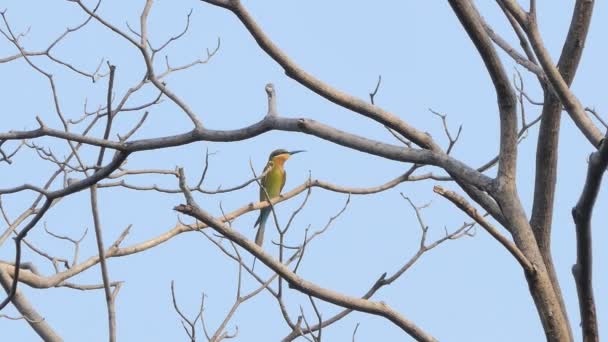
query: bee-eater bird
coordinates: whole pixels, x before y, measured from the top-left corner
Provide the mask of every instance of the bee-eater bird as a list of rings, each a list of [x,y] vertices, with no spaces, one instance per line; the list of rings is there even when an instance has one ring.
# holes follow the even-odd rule
[[[272,151],[263,172],[264,176],[261,181],[261,185],[259,197],[260,201],[265,201],[279,196],[286,182],[286,173],[284,167],[285,161],[291,157],[289,156],[305,151],[299,150],[290,152],[284,149],[279,149]],[[255,243],[261,247],[263,243],[265,227],[266,222],[271,211],[271,207],[269,206],[262,209],[254,227],[259,226],[255,239]]]

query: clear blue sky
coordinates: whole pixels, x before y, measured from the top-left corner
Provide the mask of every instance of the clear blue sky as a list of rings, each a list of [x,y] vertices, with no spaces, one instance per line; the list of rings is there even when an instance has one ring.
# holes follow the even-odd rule
[[[243,2],[272,39],[306,70],[332,85],[366,100],[380,73],[384,79],[376,102],[445,144],[441,123],[426,108],[448,113],[450,128],[465,127],[453,155],[471,165],[480,165],[496,155],[498,140],[498,116],[493,88],[479,56],[445,1],[315,1]],[[265,83],[275,83],[281,115],[292,117],[307,117],[382,141],[397,143],[380,125],[325,101],[285,76],[282,71],[257,45],[233,14],[198,1],[157,1],[150,14],[150,37],[155,46],[182,29],[187,12],[193,8],[190,32],[167,51],[174,66],[199,58],[221,38],[221,49],[211,62],[167,78],[168,85],[194,109],[207,128],[238,128],[260,120],[266,111]],[[543,332],[522,273],[514,259],[480,228],[475,237],[451,241],[426,254],[413,268],[391,286],[380,291],[374,299],[383,300],[442,341],[487,341],[544,340]],[[417,249],[420,231],[412,211],[399,193],[412,197],[416,204],[433,203],[423,211],[433,239],[469,220],[465,215],[432,192],[433,181],[402,185],[378,195],[353,197],[350,207],[327,234],[310,246],[298,274],[307,279],[353,296],[362,295],[382,272],[395,272]],[[149,251],[109,262],[111,279],[126,281],[117,299],[118,337],[120,341],[173,341],[187,338],[171,305],[169,282],[174,279],[182,310],[193,316],[197,310],[201,291],[206,294],[206,323],[213,330],[231,305],[235,294],[236,265],[198,233],[188,233]],[[289,161],[286,190],[302,183],[311,171],[313,177],[343,185],[377,185],[399,175],[409,166],[348,150],[308,135],[271,132],[248,141],[222,144],[198,143],[162,151],[140,153],[129,157],[128,168],[172,168],[183,165],[193,182],[201,173],[205,148],[215,152],[206,182],[208,188],[238,184],[250,177],[249,160],[261,171],[269,152],[277,147],[309,150]],[[591,147],[566,116],[562,126],[553,244],[554,258],[576,337],[580,340],[577,294],[570,270],[575,258],[575,239],[570,210],[579,196]],[[184,201],[181,196],[116,189],[101,189],[100,204],[107,246],[129,223],[134,226],[124,245],[141,242],[173,227],[177,217],[172,207]],[[35,290],[22,285],[21,289],[66,341],[107,341],[106,309],[102,290],[85,293],[65,289]],[[35,128],[37,114],[50,126],[60,127],[53,109],[47,81],[22,61],[0,65],[2,109],[0,131]],[[56,47],[56,55],[90,71],[103,56],[117,66],[115,93],[122,94],[142,77],[143,62],[136,49],[95,22]],[[2,1],[14,30],[32,29],[22,42],[29,51],[43,48],[66,28],[82,21],[84,14],[68,1]],[[607,74],[608,51],[603,33],[608,32],[607,6],[601,0],[596,6],[591,31],[573,89],[585,105],[608,113],[608,99],[601,77]],[[237,324],[241,341],[276,341],[289,332],[272,297],[265,292],[242,306],[228,327],[231,332]],[[81,253],[81,261],[95,253],[88,192],[83,191],[63,201],[43,218],[50,230],[75,237],[90,228]],[[91,109],[105,103],[106,80],[94,84],[38,57],[36,63],[55,74],[63,109],[68,118],[80,117],[85,97]],[[359,321],[358,341],[406,341],[408,336],[384,319],[354,313],[322,333],[327,341],[348,340]],[[607,240],[606,190],[601,192],[594,217],[595,287],[601,329],[607,325],[608,279],[604,272],[608,254],[602,247]],[[28,151],[17,156],[13,165],[0,164],[0,189],[30,182],[41,186],[54,168]],[[548,49],[556,60],[570,20],[571,5],[544,0],[538,4],[540,26]],[[317,230],[341,207],[346,196],[315,189],[307,206],[295,225],[291,242],[298,242],[308,224]],[[152,110],[148,121],[135,138],[163,136],[190,130],[188,118],[167,100]],[[536,128],[519,147],[518,188],[528,213],[532,205]],[[104,1],[99,14],[126,31],[126,21],[136,28],[143,1]],[[254,185],[228,195],[196,196],[201,206],[220,216],[219,202],[228,211],[256,200],[258,191]],[[0,330],[7,341],[35,341],[37,337],[25,322],[0,319]],[[517,46],[515,39],[493,1],[479,1],[480,11],[500,34]],[[48,252],[67,257],[72,254],[69,244],[50,239],[39,225],[29,239]],[[31,193],[2,197],[9,214],[15,217],[31,203]],[[289,290],[288,311],[296,318],[301,304],[314,321],[307,298]],[[176,180],[170,176],[132,178],[132,183],[176,186]],[[236,220],[235,228],[253,238],[254,212]],[[115,125],[117,131],[125,133],[141,113],[123,114]],[[81,283],[100,283],[100,273],[97,266],[73,279]],[[35,263],[46,275],[54,272],[47,261],[26,251],[24,259]],[[533,79],[521,68],[529,94],[540,101],[541,93]],[[283,223],[301,197],[277,207]],[[68,154],[65,144],[42,139],[59,156]],[[0,40],[0,58],[16,53],[14,48],[5,40]],[[12,242],[0,247],[0,259],[13,259]],[[320,307],[325,319],[341,309],[324,303]],[[150,98],[156,93],[149,88],[132,101],[132,105]],[[92,164],[97,149],[87,148],[84,155]],[[508,73],[515,72],[513,61],[503,58]],[[527,106],[529,118],[538,114],[538,108]],[[442,185],[461,192],[453,183]],[[269,239],[277,234],[270,228]]]

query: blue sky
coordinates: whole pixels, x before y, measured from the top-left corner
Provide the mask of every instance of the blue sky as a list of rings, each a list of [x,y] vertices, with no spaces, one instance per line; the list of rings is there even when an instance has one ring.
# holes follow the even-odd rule
[[[461,123],[464,130],[453,155],[472,166],[481,165],[494,156],[498,148],[498,115],[492,83],[471,42],[446,2],[243,1],[274,42],[309,72],[337,88],[367,100],[379,74],[384,80],[375,102],[445,144],[441,123],[427,108],[449,114],[448,123],[454,132]],[[266,112],[265,83],[274,82],[281,116],[311,118],[341,129],[391,143],[398,143],[383,127],[326,101],[284,75],[280,67],[264,54],[238,20],[229,12],[198,1],[155,1],[150,17],[150,37],[155,46],[181,30],[188,10],[193,9],[190,32],[167,50],[172,66],[200,58],[222,38],[219,52],[209,63],[169,77],[166,84],[195,110],[206,127],[219,129],[238,128],[259,121]],[[373,298],[385,301],[440,340],[494,341],[543,340],[543,332],[521,270],[509,254],[481,228],[474,237],[448,242],[429,252],[399,280]],[[400,193],[411,197],[417,205],[433,203],[423,211],[433,239],[469,220],[464,214],[432,192],[434,180],[417,183],[405,183],[381,194],[353,197],[349,208],[323,237],[310,246],[298,274],[307,279],[353,296],[362,295],[382,272],[395,272],[417,249],[420,234],[415,215]],[[209,328],[214,329],[232,304],[238,267],[199,233],[188,233],[144,253],[109,261],[111,279],[126,281],[117,298],[118,340],[180,341],[186,337],[171,305],[170,282],[174,279],[181,309],[195,316],[201,292],[207,294],[205,315]],[[402,173],[407,165],[356,152],[304,134],[271,132],[247,141],[221,144],[201,142],[167,150],[137,153],[129,158],[128,168],[184,168],[193,183],[202,171],[204,150],[214,151],[206,183],[208,188],[235,185],[250,178],[249,160],[261,171],[270,150],[280,148],[309,150],[289,160],[286,190],[303,183],[311,172],[312,177],[347,186],[378,185]],[[558,184],[553,233],[553,253],[575,334],[580,341],[576,292],[570,269],[575,260],[575,239],[570,210],[580,195],[591,147],[564,113],[561,136]],[[180,196],[113,188],[100,190],[100,207],[107,246],[130,224],[134,226],[124,245],[139,243],[172,228],[178,218],[172,208],[185,200]],[[20,286],[42,315],[68,341],[107,341],[104,294],[101,290],[85,293],[62,289],[38,290]],[[47,80],[22,61],[0,64],[3,109],[0,131],[35,128],[38,115],[50,126],[60,127],[53,109]],[[115,91],[121,95],[142,77],[144,65],[139,53],[128,43],[94,22],[56,47],[56,55],[90,71],[105,57],[117,66]],[[57,0],[41,2],[1,0],[14,30],[32,29],[22,42],[29,51],[43,48],[67,27],[79,23],[85,16],[74,4]],[[601,77],[606,74],[608,49],[601,34],[608,31],[605,3],[598,1],[583,59],[572,89],[585,105],[606,113],[608,103]],[[238,326],[240,341],[277,341],[289,332],[271,295],[263,293],[241,307],[228,328]],[[105,103],[107,80],[93,83],[41,58],[34,59],[37,64],[55,75],[63,110],[70,119],[80,117],[86,97],[91,108]],[[43,218],[50,230],[76,237],[87,227],[90,233],[82,245],[81,261],[96,252],[88,194],[85,190],[61,202]],[[329,342],[349,339],[358,321],[357,341],[403,341],[404,333],[384,319],[355,313],[322,333]],[[602,244],[608,237],[601,224],[606,221],[606,191],[601,191],[594,218],[595,287],[600,327],[608,323],[602,303],[608,302],[608,278],[603,273],[608,255]],[[309,203],[293,226],[292,244],[300,240],[307,225],[319,230],[342,206],[346,195],[314,189]],[[556,60],[570,21],[571,6],[546,0],[538,2],[540,28],[552,57]],[[37,159],[31,150],[16,155],[13,165],[0,164],[0,189],[28,182],[41,185],[54,167]],[[151,109],[149,120],[133,139],[163,136],[190,130],[188,118],[174,105],[167,101]],[[518,188],[527,212],[532,206],[536,128],[519,147]],[[127,21],[136,28],[144,1],[104,1],[98,13],[125,31]],[[258,189],[254,185],[227,195],[197,195],[197,200],[207,210],[220,216],[219,202],[228,212],[257,199]],[[514,36],[494,2],[477,2],[481,12],[498,33],[517,46]],[[32,242],[56,255],[71,256],[70,245],[47,237],[40,225],[29,235]],[[25,322],[0,319],[0,330],[12,340],[37,340]],[[13,218],[30,205],[32,194],[3,196],[3,203]],[[288,308],[294,318],[302,305],[312,321],[314,316],[307,298],[289,290]],[[137,184],[178,185],[173,176],[138,177],[130,179]],[[237,219],[235,228],[253,238],[256,212]],[[127,132],[142,113],[123,114],[114,125],[117,132]],[[302,199],[302,195],[277,207],[283,223]],[[80,283],[100,283],[100,272],[97,266],[75,278]],[[24,258],[37,264],[46,275],[54,272],[46,260],[27,252]],[[521,68],[530,96],[543,99],[534,79]],[[60,156],[69,153],[64,143],[39,139]],[[0,258],[10,260],[14,254],[12,243],[0,246]],[[147,87],[131,104],[143,103],[157,93]],[[0,41],[0,58],[15,53],[14,48],[5,40]],[[320,304],[325,319],[340,310],[336,306]],[[92,163],[98,150],[87,147],[83,155]],[[514,74],[516,65],[502,54],[506,70]],[[540,108],[527,105],[528,117],[536,117]],[[445,183],[444,187],[461,192],[455,184]],[[271,228],[267,240],[277,236]],[[254,286],[248,278],[245,289]]]

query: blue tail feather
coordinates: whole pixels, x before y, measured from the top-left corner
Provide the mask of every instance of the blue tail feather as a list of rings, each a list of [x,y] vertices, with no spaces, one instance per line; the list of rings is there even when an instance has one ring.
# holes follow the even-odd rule
[[[261,247],[264,239],[264,235],[265,225],[270,213],[271,209],[270,207],[266,207],[266,208],[261,209],[260,214],[254,225],[254,227],[259,226],[257,233],[256,232],[255,243]]]

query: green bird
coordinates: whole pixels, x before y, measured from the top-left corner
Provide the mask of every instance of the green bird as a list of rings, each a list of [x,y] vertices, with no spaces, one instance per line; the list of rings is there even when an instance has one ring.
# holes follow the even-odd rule
[[[279,196],[286,182],[286,173],[284,167],[285,161],[291,157],[289,156],[305,151],[299,150],[290,152],[284,149],[277,149],[272,152],[264,169],[263,174],[265,174],[261,181],[260,195],[259,196],[260,201],[265,201]],[[270,206],[261,209],[258,219],[257,219],[254,227],[259,226],[255,239],[255,243],[260,246],[262,246],[264,238],[265,225],[271,211]]]

